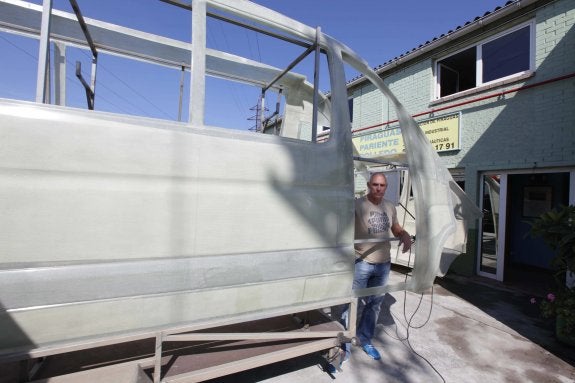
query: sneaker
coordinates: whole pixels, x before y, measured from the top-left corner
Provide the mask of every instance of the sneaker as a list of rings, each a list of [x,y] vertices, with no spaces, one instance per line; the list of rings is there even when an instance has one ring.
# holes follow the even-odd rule
[[[381,357],[379,353],[375,347],[371,344],[366,344],[362,346],[362,348],[372,359],[376,360],[380,360],[382,358]]]

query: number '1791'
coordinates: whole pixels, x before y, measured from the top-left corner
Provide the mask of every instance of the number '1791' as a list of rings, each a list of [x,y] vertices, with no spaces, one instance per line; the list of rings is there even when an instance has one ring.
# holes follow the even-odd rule
[[[443,143],[435,144],[435,150],[447,150],[456,148],[454,143],[449,143]]]

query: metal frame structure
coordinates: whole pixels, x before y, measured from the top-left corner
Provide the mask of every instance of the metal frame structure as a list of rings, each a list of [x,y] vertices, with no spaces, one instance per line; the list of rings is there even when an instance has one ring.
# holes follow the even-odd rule
[[[329,101],[317,92],[320,46],[320,29],[310,29],[310,43],[304,43],[306,34],[296,33],[296,37],[281,37],[288,35],[257,29],[305,47],[306,51],[285,70],[281,70],[205,48],[205,29],[208,3],[221,11],[229,11],[227,1],[195,1],[192,16],[192,44],[172,40],[89,19],[84,20],[78,5],[75,1],[71,1],[75,15],[52,9],[52,0],[46,0],[43,7],[10,0],[3,0],[0,4],[0,28],[5,31],[13,32],[40,39],[40,58],[38,65],[37,103],[50,104],[50,76],[49,43],[57,44],[62,62],[65,62],[65,46],[88,47],[93,53],[91,85],[81,76],[81,68],[77,66],[76,75],[85,88],[89,109],[93,109],[95,93],[95,77],[98,53],[114,54],[176,68],[183,71],[193,67],[192,76],[190,115],[187,128],[204,127],[204,98],[205,76],[209,74],[250,83],[261,87],[263,91],[274,90],[281,94],[285,90],[300,105],[302,96],[309,103],[304,112],[296,111],[296,115],[309,116],[313,126],[317,125],[320,107],[323,120],[329,111]],[[0,271],[5,277],[3,292],[0,301],[5,308],[0,325],[4,328],[18,324],[17,332],[30,337],[37,346],[30,348],[24,344],[20,347],[9,346],[17,343],[18,336],[0,340],[0,358],[5,361],[27,358],[43,358],[51,355],[149,338],[157,338],[154,381],[158,383],[161,379],[163,342],[208,339],[278,339],[307,339],[306,346],[254,358],[245,363],[233,363],[227,367],[219,366],[216,373],[203,371],[192,373],[185,377],[186,381],[228,374],[242,368],[265,364],[311,352],[327,349],[353,337],[355,328],[316,332],[300,331],[285,333],[267,333],[197,334],[188,332],[218,327],[227,324],[239,323],[290,314],[307,310],[317,310],[336,305],[346,304],[355,306],[357,300],[348,293],[343,293],[351,287],[351,241],[343,239],[350,235],[341,232],[331,256],[328,252],[313,262],[334,262],[339,265],[336,269],[310,265],[318,277],[306,278],[305,284],[320,283],[319,287],[331,278],[336,278],[327,284],[324,297],[308,299],[297,304],[264,307],[221,317],[209,315],[203,319],[161,325],[150,323],[151,327],[135,328],[101,336],[79,336],[84,330],[86,335],[92,332],[87,326],[85,330],[77,329],[78,335],[70,337],[61,331],[60,338],[47,336],[26,319],[31,314],[30,321],[37,322],[33,317],[46,309],[58,315],[79,315],[67,312],[80,302],[80,307],[90,301],[86,282],[80,282],[77,291],[43,298],[37,293],[39,289],[60,290],[58,286],[72,274],[87,280],[94,274],[93,267],[88,264],[75,264],[72,259],[59,266],[60,261],[51,265],[48,258],[41,260],[43,255],[29,263],[22,263],[24,269],[10,262],[1,266]],[[33,131],[25,115],[31,116],[42,112],[52,113],[52,106],[28,105],[10,101],[0,106],[2,118],[6,118],[14,108],[28,110],[18,114],[15,125],[19,131]],[[153,261],[104,264],[96,267],[102,268],[101,276],[112,273],[119,268],[138,268],[144,273],[158,268],[174,270],[185,262],[168,260],[164,261]],[[115,116],[88,115],[80,111],[55,110],[58,120],[86,120],[85,124],[92,125],[96,131],[101,124],[97,120],[113,121]],[[316,87],[303,81],[303,76],[290,72],[310,52],[316,53],[314,82]],[[294,259],[317,258],[312,253],[320,254],[322,250],[303,251],[301,256],[294,251],[284,250],[280,254],[267,256],[267,262],[281,262],[281,258],[288,256]],[[152,293],[156,295],[163,290],[154,291],[154,286],[142,290],[144,279],[137,276],[130,289],[139,295]],[[232,14],[259,19],[270,11],[257,7],[246,12],[231,10]],[[122,117],[121,122],[153,127],[157,122]],[[278,274],[276,278],[289,289],[291,276],[282,272],[269,270]],[[64,100],[65,85],[55,83],[56,99]],[[296,138],[299,131],[283,127],[284,136]],[[275,139],[261,135],[252,140],[275,144]],[[110,287],[107,301],[127,292],[112,291],[114,287]],[[243,263],[250,262],[250,254],[246,253],[235,262]],[[49,328],[55,325],[47,316],[39,320]],[[349,135],[349,127],[341,129],[338,141]],[[33,270],[37,282],[26,277],[27,270]],[[324,155],[327,149],[333,152],[336,146],[322,144]],[[275,13],[271,12],[263,19],[276,19]],[[81,26],[81,35],[74,25],[79,22]],[[70,130],[60,132],[65,135],[75,134]],[[340,262],[345,258],[349,259],[346,267]],[[42,21],[40,25],[34,23],[39,15]],[[349,208],[342,217],[351,217]],[[304,148],[308,145],[305,141],[297,144]],[[351,166],[341,168],[347,172],[351,172]],[[25,305],[21,300],[24,293],[27,297]],[[38,261],[49,267],[37,267]],[[220,267],[218,261],[209,268]],[[243,23],[226,18],[232,22],[248,26]],[[348,197],[341,196],[351,202],[351,192]],[[351,155],[345,160],[351,165]],[[341,286],[335,290],[334,282]],[[311,296],[319,293],[310,291]],[[288,20],[285,24],[294,24]],[[253,289],[248,284],[245,288]],[[25,146],[27,138],[23,138]],[[284,120],[289,121],[289,115]]]
[[[52,9],[52,0],[45,0],[43,7],[17,0],[0,0],[0,29],[40,39],[36,103],[0,99],[0,133],[8,150],[0,159],[0,209],[10,213],[0,217],[0,252],[5,256],[0,265],[0,361],[32,358],[155,337],[154,382],[197,381],[335,346],[354,337],[357,297],[404,289],[420,292],[430,287],[436,275],[444,241],[455,231],[454,211],[463,205],[447,172],[421,130],[369,65],[350,49],[324,33],[247,0],[193,0],[192,6],[175,0],[165,2],[193,10],[191,44],[82,17],[78,7],[76,15]],[[414,186],[415,204],[419,248],[411,281],[394,286],[351,291],[354,265],[353,236],[353,150],[344,63],[359,71],[396,105]],[[192,73],[188,122],[171,122],[49,105],[49,42],[91,49],[94,55],[112,54]],[[286,97],[279,136],[227,130],[204,125],[206,75],[247,83],[266,91],[273,90]],[[306,347],[267,355],[178,377],[161,378],[163,342],[209,339],[296,339],[310,340]],[[307,50],[285,70],[206,47],[206,17],[215,17],[303,46]],[[351,305],[350,328],[325,332],[192,334],[190,332],[344,304]],[[331,87],[329,97],[318,92],[319,55],[326,53]],[[291,69],[310,52],[315,52],[313,84]],[[90,93],[85,83],[89,106],[93,106],[96,64],[93,60]],[[330,126],[329,139],[317,142],[317,126]]]

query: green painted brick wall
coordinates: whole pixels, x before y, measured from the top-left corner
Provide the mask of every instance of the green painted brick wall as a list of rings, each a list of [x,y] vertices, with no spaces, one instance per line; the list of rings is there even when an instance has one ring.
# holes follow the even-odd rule
[[[575,77],[571,77],[505,95],[474,102],[459,107],[436,113],[435,117],[456,112],[461,112],[460,151],[439,153],[443,163],[449,168],[465,168],[466,193],[478,203],[478,188],[480,172],[494,170],[511,170],[551,167],[575,167]],[[532,76],[489,89],[483,89],[448,102],[433,102],[434,81],[433,74],[433,60],[447,55],[445,50],[436,55],[405,64],[390,75],[384,75],[385,82],[411,114],[416,114],[455,103],[459,103],[527,85],[542,83],[575,73],[575,0],[557,0],[536,10],[528,20],[535,20],[535,70]],[[395,112],[389,102],[371,85],[355,88],[351,94],[354,104],[353,129],[381,124],[396,118]],[[455,270],[463,274],[474,274],[475,243],[476,235],[472,235],[469,242],[468,253],[456,263]],[[425,119],[432,116],[426,115],[418,118]]]

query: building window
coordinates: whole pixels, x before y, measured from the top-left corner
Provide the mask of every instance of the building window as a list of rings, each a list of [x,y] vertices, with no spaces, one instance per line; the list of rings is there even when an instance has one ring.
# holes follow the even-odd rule
[[[533,23],[525,24],[471,47],[467,48],[452,55],[438,60],[436,69],[437,77],[437,98],[443,97],[480,86],[491,82],[522,74],[533,69],[534,56],[533,42],[533,34],[534,28]]]
[[[353,122],[353,98],[349,98],[348,101],[349,114],[350,118],[350,122]]]

